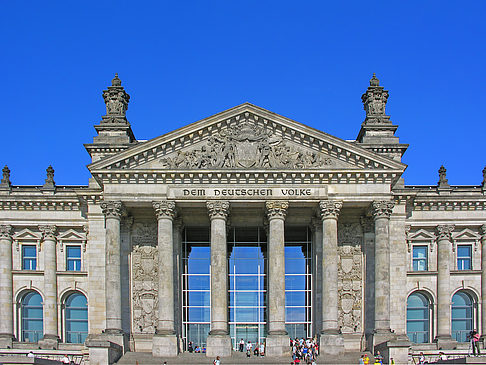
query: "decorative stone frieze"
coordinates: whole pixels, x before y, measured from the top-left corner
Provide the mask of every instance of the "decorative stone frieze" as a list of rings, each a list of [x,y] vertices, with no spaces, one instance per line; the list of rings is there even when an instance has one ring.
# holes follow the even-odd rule
[[[446,240],[452,241],[452,232],[454,231],[455,227],[454,225],[440,225],[436,226],[436,233],[437,241]]]
[[[103,201],[100,205],[102,211],[106,218],[112,218],[121,219],[121,218],[125,213],[125,208],[122,202],[120,201]]]
[[[14,200],[6,200],[0,201],[0,209],[3,210],[35,211],[76,211],[80,210],[81,205],[79,200],[72,200],[68,199],[62,200],[35,200],[31,198],[30,199],[21,197]]]
[[[57,227],[54,225],[41,225],[43,226],[39,226],[39,229],[42,234],[42,239],[43,241],[47,240],[51,240],[56,241],[57,239]]]
[[[8,239],[12,240],[13,228],[11,225],[0,225],[0,239]]]
[[[289,205],[290,204],[286,201],[267,201],[265,205],[267,216],[269,220],[276,218],[285,219]]]
[[[321,217],[321,219],[328,219],[330,218],[337,219],[338,217],[343,204],[342,203],[341,201],[335,201],[330,200],[326,201],[320,201],[319,204],[319,213]]]
[[[393,210],[394,204],[392,201],[374,201],[371,206],[371,211],[375,219],[381,218],[385,218],[389,219],[391,215]]]
[[[218,218],[226,220],[228,216],[230,207],[230,203],[227,201],[207,201],[206,204],[210,218],[210,219],[214,219]]]
[[[157,217],[157,219],[161,219],[166,218],[171,220],[175,218],[177,213],[176,212],[176,207],[175,202],[171,201],[158,201],[152,203]]]

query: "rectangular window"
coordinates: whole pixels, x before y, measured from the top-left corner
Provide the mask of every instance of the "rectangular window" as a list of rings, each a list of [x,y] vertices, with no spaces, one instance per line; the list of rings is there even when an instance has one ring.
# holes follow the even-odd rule
[[[25,270],[36,270],[36,246],[34,245],[22,245],[22,269]]]
[[[472,268],[472,246],[470,245],[458,245],[457,248],[457,269],[460,270],[471,270]]]
[[[427,254],[428,246],[413,246],[413,271],[426,271],[428,270],[427,263]]]
[[[66,270],[69,271],[80,271],[81,269],[81,246],[67,246],[66,249]]]

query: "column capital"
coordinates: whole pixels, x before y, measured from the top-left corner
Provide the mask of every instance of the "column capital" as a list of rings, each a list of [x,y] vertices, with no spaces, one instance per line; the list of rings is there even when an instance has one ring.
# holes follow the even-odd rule
[[[12,236],[13,228],[11,225],[0,225],[0,239],[7,239],[12,240]]]
[[[43,241],[49,240],[56,241],[57,239],[56,235],[57,233],[57,226],[53,225],[40,225],[38,227],[42,234],[42,237]]]
[[[226,220],[228,217],[230,207],[230,203],[227,201],[207,201],[206,204],[208,211],[209,216],[211,220],[214,219],[218,218]]]
[[[269,220],[276,218],[285,219],[289,205],[288,201],[266,201],[265,205],[267,216]]]
[[[171,201],[164,200],[162,201],[154,201],[152,204],[156,214],[158,220],[166,218],[166,219],[170,219],[173,220],[176,216],[176,206],[175,202]]]
[[[391,201],[383,200],[385,201],[373,201],[371,205],[371,211],[374,218],[375,219],[381,218],[385,218],[389,219],[392,213],[393,208],[395,204]]]
[[[486,224],[483,224],[479,229],[480,234],[482,239],[486,239]]]
[[[112,218],[121,219],[121,218],[125,213],[125,209],[124,204],[120,201],[103,201],[100,205],[102,211],[106,218]]]
[[[452,235],[451,235],[454,230],[455,226],[453,225],[440,225],[436,226],[436,233],[437,241],[445,240],[450,241],[452,241]]]
[[[319,204],[319,213],[322,220],[327,219],[336,219],[337,221],[341,209],[343,204],[342,201],[326,200],[324,201],[320,201]]]

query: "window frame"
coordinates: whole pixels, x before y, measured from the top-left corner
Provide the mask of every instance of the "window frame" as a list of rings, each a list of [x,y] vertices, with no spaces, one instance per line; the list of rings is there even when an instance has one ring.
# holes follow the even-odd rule
[[[472,244],[464,243],[458,243],[456,247],[456,260],[457,270],[460,271],[464,271],[473,270],[473,246]],[[459,256],[459,249],[463,247],[468,247],[469,249],[469,256]],[[463,265],[460,266],[460,259],[462,264],[463,263],[467,261],[465,260],[469,260],[469,269],[461,268],[465,266]]]
[[[21,294],[20,299],[17,303],[18,303],[18,322],[19,338],[21,342],[26,343],[36,343],[43,338],[44,332],[44,299],[38,291],[34,290],[27,290]],[[25,320],[38,321],[42,321],[42,330],[39,331],[35,330],[29,330],[25,328]],[[25,299],[31,294],[40,296],[41,302],[41,306],[36,306],[32,305],[28,306],[25,305]],[[25,317],[25,308],[32,309],[40,309],[41,318],[33,317]],[[25,337],[26,331],[33,332],[35,337],[37,337],[37,341],[34,342],[30,341],[25,341]]]
[[[64,296],[62,308],[63,313],[64,337],[64,342],[74,344],[83,344],[89,332],[89,322],[88,301],[87,296],[83,293],[79,291],[71,291]],[[80,295],[84,297],[86,301],[86,320],[82,319],[78,319],[68,318],[68,309],[85,309],[81,307],[68,307],[67,302],[74,295]],[[86,322],[87,332],[72,331],[68,331],[69,325],[68,327],[68,322]],[[72,342],[68,341],[69,335],[71,333],[85,333],[86,335],[82,342]]]
[[[82,246],[79,244],[67,244],[65,250],[65,270],[68,271],[78,272],[82,270]],[[79,248],[79,259],[78,257],[74,258],[70,258],[69,255],[70,248]],[[79,265],[77,269],[76,269],[76,265],[74,265],[75,267],[74,269],[69,269],[69,265],[70,261],[79,262]]]
[[[414,244],[412,247],[412,252],[411,256],[412,262],[412,271],[417,272],[425,271],[429,271],[429,249],[428,245],[422,244]],[[414,256],[414,252],[416,248],[421,248],[425,249],[425,258],[415,258]],[[422,269],[415,269],[415,265],[413,264],[417,261],[418,262],[425,261],[425,269],[421,270]]]
[[[36,271],[38,266],[38,254],[37,245],[28,243],[22,243],[21,246],[21,270],[26,271]],[[35,251],[35,256],[27,256],[27,258],[24,254],[24,250],[28,247],[33,247]],[[25,268],[24,264],[24,260],[30,260],[30,262],[34,261],[34,268]],[[29,266],[32,267],[32,265]]]
[[[433,311],[433,303],[431,298],[429,294],[423,291],[417,290],[407,295],[406,310],[406,329],[407,337],[409,333],[408,330],[408,326],[409,322],[422,322],[427,324],[427,342],[416,342],[419,343],[431,343],[431,338],[433,338],[432,334],[433,328],[433,318],[434,320]],[[408,309],[422,309],[418,307],[409,308],[408,303],[409,298],[414,295],[420,295],[425,299],[427,303],[427,307],[422,307],[427,314],[427,318],[421,319],[409,319],[408,314]],[[410,341],[416,343],[412,341],[414,340],[409,337]]]

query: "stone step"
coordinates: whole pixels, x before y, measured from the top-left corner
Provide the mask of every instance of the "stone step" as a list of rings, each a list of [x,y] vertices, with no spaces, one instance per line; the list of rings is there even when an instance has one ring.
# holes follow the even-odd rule
[[[186,365],[207,364],[212,364],[213,359],[208,357],[204,354],[184,353],[174,358],[169,358],[153,357],[151,353],[135,352],[128,352],[115,364],[120,365],[162,365],[166,360],[168,365],[182,364]],[[236,352],[230,357],[221,358],[221,365],[263,364],[270,365],[288,365],[292,363],[292,359],[288,356],[284,357],[266,357],[252,356],[248,359],[245,353]],[[322,356],[318,358],[317,364],[357,364],[361,353],[347,353],[339,357],[330,357]],[[303,361],[301,364],[305,364]]]

